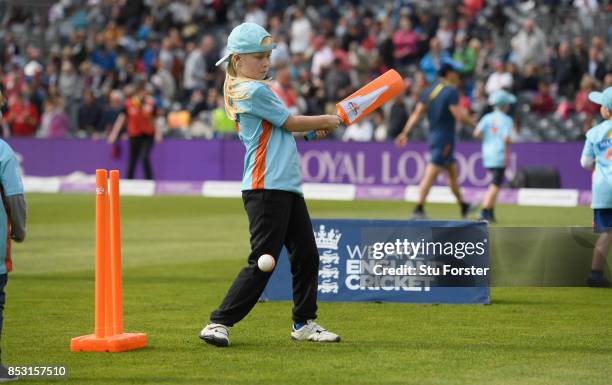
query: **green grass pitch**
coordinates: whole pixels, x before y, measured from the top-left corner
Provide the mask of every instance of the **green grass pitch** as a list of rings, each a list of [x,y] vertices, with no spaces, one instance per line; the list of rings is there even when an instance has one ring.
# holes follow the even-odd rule
[[[122,197],[122,219],[124,270],[124,319],[126,332],[146,332],[150,340],[147,349],[124,353],[70,353],[70,338],[93,332],[94,195],[46,195],[28,194],[29,214],[28,238],[24,244],[14,246],[14,267],[7,289],[2,357],[4,365],[68,365],[69,383],[82,384],[441,384],[582,384],[609,384],[612,378],[611,291],[583,288],[493,288],[491,306],[320,303],[319,322],[344,338],[340,344],[295,343],[289,339],[291,303],[259,303],[248,317],[231,330],[231,347],[222,349],[206,345],[196,337],[211,311],[217,306],[248,254],[248,228],[240,199],[211,199],[195,197]],[[496,211],[502,225],[542,226],[571,225],[590,226],[591,214],[588,208],[543,208],[502,206]],[[413,205],[399,202],[308,202],[312,217],[405,219]],[[458,209],[452,205],[428,205],[428,211],[433,218],[458,218]]]

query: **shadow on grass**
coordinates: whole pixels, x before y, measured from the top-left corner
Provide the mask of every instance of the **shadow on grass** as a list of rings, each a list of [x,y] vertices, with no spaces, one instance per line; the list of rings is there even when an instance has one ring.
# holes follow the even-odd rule
[[[506,298],[502,298],[498,299],[492,298],[489,305],[496,305],[529,306],[554,305],[552,304],[565,303],[562,301],[555,301],[552,299],[545,301],[535,301],[528,299],[524,298],[510,299]]]

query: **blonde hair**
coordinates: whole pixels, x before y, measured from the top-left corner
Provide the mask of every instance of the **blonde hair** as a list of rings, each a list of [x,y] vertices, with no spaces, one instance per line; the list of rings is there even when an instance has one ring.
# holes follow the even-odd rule
[[[246,100],[250,97],[243,87],[240,87],[242,83],[249,82],[259,82],[267,85],[270,83],[265,80],[259,80],[237,75],[236,64],[237,56],[231,54],[227,67],[223,90],[225,109],[226,114],[229,119],[235,121],[238,113],[242,112],[236,104],[237,101]],[[273,39],[268,36],[262,39],[261,46],[264,47],[273,43]],[[242,54],[246,56],[250,54]]]

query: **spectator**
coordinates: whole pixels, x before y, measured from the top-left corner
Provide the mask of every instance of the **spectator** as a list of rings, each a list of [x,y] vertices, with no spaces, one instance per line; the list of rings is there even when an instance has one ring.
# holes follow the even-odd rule
[[[22,92],[18,92],[9,102],[8,113],[6,114],[5,119],[9,126],[11,135],[16,136],[32,136],[35,134],[39,121],[39,113],[34,105],[27,100]]]
[[[99,66],[103,71],[110,71],[116,69],[116,56],[114,52],[110,47],[104,44],[102,35],[98,35],[98,46],[93,52],[90,57],[90,61],[95,65]]]
[[[295,54],[296,53],[301,54],[305,53],[309,46],[312,35],[312,27],[309,20],[305,16],[303,10],[300,8],[296,8],[293,15],[293,19],[291,23],[290,36],[291,34],[291,43],[290,45],[291,53]]]
[[[427,82],[430,83],[436,79],[438,70],[440,69],[442,63],[450,61],[451,59],[450,55],[445,51],[442,50],[439,40],[436,38],[432,38],[430,41],[430,49],[426,55],[422,59],[420,63],[420,69],[424,72]]]
[[[169,37],[165,37],[162,41],[160,50],[158,55],[159,65],[160,66],[171,72],[173,71],[175,64],[175,60],[174,49],[172,41]]]
[[[2,80],[6,91],[6,99],[10,100],[14,96],[22,92],[24,85],[25,81],[23,72],[20,67],[19,63],[15,61],[11,65],[10,70]]]
[[[436,34],[436,38],[439,40],[441,49],[444,50],[449,50],[453,45],[454,33],[447,18],[441,18]]]
[[[341,59],[340,70],[349,74],[351,88],[360,85],[394,67],[417,85],[421,72],[414,72],[414,63],[422,64],[429,82],[435,77],[435,71],[451,52],[455,61],[464,64],[461,72],[464,91],[463,104],[470,104],[474,112],[480,108],[475,85],[485,82],[491,72],[491,57],[498,57],[518,65],[518,71],[506,70],[513,78],[513,88],[521,99],[530,102],[542,75],[551,76],[553,105],[570,106],[582,75],[586,73],[603,82],[608,71],[607,58],[612,50],[606,39],[612,35],[607,12],[594,13],[593,0],[569,2],[535,2],[531,5],[508,1],[497,4],[474,0],[431,5],[420,2],[401,0],[378,7],[373,3],[344,2],[340,10],[331,2],[289,4],[284,1],[263,2],[258,0],[246,0],[232,8],[218,0],[210,7],[200,1],[180,2],[146,0],[122,1],[82,1],[53,5],[49,13],[49,27],[45,33],[49,46],[44,49],[28,42],[21,34],[16,38],[9,25],[0,43],[0,72],[9,100],[21,91],[40,114],[45,100],[61,96],[76,130],[82,119],[77,113],[85,90],[91,90],[97,98],[106,99],[111,92],[143,79],[156,85],[155,94],[157,106],[167,108],[177,102],[181,102],[181,110],[194,110],[190,96],[194,89],[202,89],[201,100],[210,88],[221,89],[224,76],[214,65],[220,55],[213,34],[224,40],[223,27],[241,22],[245,16],[258,23],[267,23],[277,46],[271,58],[273,69],[289,64],[290,82],[295,86],[295,106],[309,114],[319,114],[338,99],[332,99],[337,92],[324,83],[335,59]],[[553,29],[561,33],[545,36],[532,20],[527,20],[511,40],[514,24],[502,25],[508,20],[516,21],[526,11],[538,16],[538,23],[548,28],[553,14],[564,15],[563,23]],[[560,36],[569,36],[573,42],[568,56],[562,53],[564,45],[552,53],[552,43],[556,44]],[[37,25],[29,11],[15,19],[10,8],[6,20],[19,20],[19,26]],[[575,6],[598,28],[589,30],[576,19]],[[405,100],[408,111],[415,100],[411,95]],[[67,61],[73,65],[67,74],[62,69]],[[163,121],[165,113],[156,114],[156,121]],[[70,92],[78,83],[80,91]],[[300,5],[308,5],[308,13]],[[203,36],[198,43],[195,36]]]
[[[71,59],[75,67],[80,67],[81,63],[87,60],[87,56],[86,35],[84,31],[76,31],[71,37]]]
[[[244,22],[251,22],[259,25],[265,27],[267,23],[267,15],[257,4],[257,0],[247,0],[246,11]]]
[[[468,19],[465,17],[460,17],[457,22],[457,24],[455,34],[455,42],[457,38],[458,37],[462,38],[466,41],[467,41],[469,36],[470,36],[470,28]]]
[[[237,139],[236,127],[236,123],[228,118],[224,106],[225,103],[222,95],[217,95],[216,105],[212,112],[212,127],[216,138],[223,139]]]
[[[470,106],[471,110],[476,116],[481,117],[488,111],[490,110],[488,102],[487,94],[485,90],[485,83],[479,80],[475,84],[473,90],[473,97]]]
[[[286,67],[280,67],[277,71],[275,79],[271,85],[271,89],[284,104],[290,112],[290,113],[295,114],[301,113],[297,103],[298,103],[298,95],[291,82],[291,76],[289,71]]]
[[[325,95],[327,100],[335,104],[338,101],[342,100],[350,94],[352,90],[350,78],[347,72],[342,70],[340,59],[335,59],[332,66],[326,74],[324,83],[325,85]]]
[[[116,65],[116,69],[111,74],[113,81],[111,85],[114,88],[119,88],[124,86],[133,82],[135,76],[134,71],[133,63],[129,62],[127,57],[125,55],[121,55],[117,57]]]
[[[540,80],[538,87],[538,91],[533,100],[531,106],[531,110],[541,115],[550,114],[555,110],[555,103],[553,98],[550,92],[550,87],[548,81]]]
[[[580,85],[580,91],[576,94],[575,103],[575,110],[580,115],[582,122],[581,133],[584,134],[595,124],[594,119],[599,113],[600,106],[589,100],[588,95],[596,89],[596,84],[594,79],[586,73],[582,78]]]
[[[40,51],[34,46],[30,45],[27,49],[29,60],[23,69],[26,81],[30,81],[35,79],[39,79],[41,74],[44,70],[44,68],[40,62]]]
[[[177,91],[176,88],[177,88],[175,80],[171,73],[163,66],[157,66],[156,72],[151,78],[151,82],[158,92],[161,99],[161,105],[165,106],[169,106],[174,99]]]
[[[612,87],[612,73],[607,73],[604,78],[603,83],[604,87],[602,88],[607,88]]]
[[[372,122],[374,126],[374,132],[373,139],[378,142],[382,142],[386,140],[388,133],[388,128],[385,122],[385,118],[383,110],[380,108],[372,112]]]
[[[338,59],[340,63],[340,67],[342,71],[349,72],[351,71],[351,64],[350,64],[348,52],[344,50],[339,40],[341,39],[330,39],[329,43],[333,53],[334,59]]]
[[[37,133],[37,137],[46,138],[53,138],[57,139],[66,138],[71,131],[71,123],[69,118],[64,111],[64,103],[62,99],[58,97],[47,99],[44,104],[44,112],[41,118],[41,126],[39,132]]]
[[[202,112],[207,111],[212,108],[215,104],[211,105],[207,102],[207,98],[205,98],[203,92],[200,90],[195,90],[191,95],[189,103],[187,107],[190,112],[191,120],[193,121],[199,117]],[[213,88],[209,89],[209,93],[215,92],[215,98],[212,99],[216,101],[216,90]]]
[[[384,23],[381,32],[377,38],[377,49],[378,57],[386,67],[393,67],[395,64],[395,51],[393,40],[393,36],[395,32],[390,23]]]
[[[271,14],[268,20],[268,30],[273,37],[276,42],[276,37],[281,36],[288,36],[288,32],[286,27],[283,23],[279,14]]]
[[[558,87],[557,94],[569,98],[573,96],[580,80],[580,69],[575,57],[572,53],[569,44],[564,41],[559,44],[557,56],[553,61],[552,65],[554,81]]]
[[[71,122],[72,127],[78,127],[78,112],[83,92],[83,87],[82,80],[78,73],[74,68],[73,64],[69,60],[65,60],[62,62],[61,73],[58,82],[58,88],[59,94],[64,100],[67,107],[67,112]]]
[[[152,16],[149,15],[145,16],[145,17],[136,34],[136,39],[140,41],[145,42],[149,40],[153,32],[153,24],[154,20]]]
[[[401,16],[399,23],[399,28],[393,35],[393,42],[394,58],[397,66],[402,66],[410,64],[417,58],[418,40],[419,39],[417,33],[412,28],[412,24],[407,16]]]
[[[573,5],[577,9],[578,13],[579,20],[582,27],[588,30],[592,30],[594,26],[594,16],[597,12],[599,7],[597,0],[574,0]]]
[[[546,58],[543,53],[546,52],[546,37],[540,29],[536,27],[533,19],[527,19],[524,24],[523,28],[511,41],[514,57],[519,69],[522,70],[527,62],[532,62],[539,66],[545,64]]]
[[[350,141],[367,142],[373,140],[374,130],[374,126],[370,118],[368,117],[362,119],[357,122],[353,123],[347,127],[342,137],[342,141]]]
[[[493,67],[495,70],[488,78],[485,86],[485,90],[487,95],[491,95],[495,92],[503,89],[508,91],[511,90],[514,81],[512,75],[507,71],[505,66],[503,62],[499,59],[495,59],[493,62]]]
[[[386,140],[390,141],[395,139],[401,132],[408,119],[408,112],[404,101],[405,95],[400,95],[395,98],[391,107],[389,115],[389,123],[388,127]]]
[[[185,99],[188,100],[194,90],[205,90],[211,80],[211,72],[209,64],[212,61],[216,62],[216,58],[210,56],[215,47],[215,39],[210,35],[206,35],[200,40],[200,45],[197,49],[193,43],[187,44],[187,56],[184,67],[183,84],[185,91]]]
[[[84,94],[83,102],[80,106],[78,112],[78,128],[80,133],[89,136],[95,132],[100,132],[101,130],[99,126],[102,120],[103,110],[95,99],[92,90],[88,89]]]
[[[587,72],[588,60],[588,52],[584,46],[584,42],[581,36],[576,36],[573,40],[573,56],[575,57],[579,70],[580,74]]]
[[[522,77],[518,80],[517,89],[519,93],[524,93],[533,94],[537,92],[540,80],[539,71],[538,67],[532,63],[526,63]]]
[[[277,45],[276,47],[272,52],[270,60],[271,62],[271,68],[275,69],[281,66],[288,64],[290,60],[290,51],[286,41],[286,37],[283,35],[274,35],[274,40]]]
[[[475,44],[466,45],[466,39],[465,35],[457,34],[455,38],[455,48],[453,56],[453,60],[458,63],[462,65],[463,68],[461,72],[462,76],[468,78],[473,76],[476,69],[477,59],[477,52],[475,49]]]
[[[102,111],[100,121],[98,125],[94,126],[96,130],[93,136],[95,139],[107,137],[110,133],[112,129],[114,123],[121,112],[123,108],[123,97],[122,93],[118,90],[113,90],[110,94],[108,100],[108,104],[106,104]]]
[[[351,68],[351,82],[354,84],[365,84],[368,80],[368,70],[370,69],[371,57],[364,47],[353,41],[350,44],[348,55],[349,64]],[[373,60],[381,61],[378,57]]]
[[[313,47],[315,48],[315,52],[312,59],[312,64],[311,71],[314,78],[319,79],[323,76],[322,72],[328,68],[331,65],[335,58],[331,43],[332,38],[328,39],[316,39],[316,42],[313,42]]]
[[[600,81],[603,80],[607,72],[606,65],[602,58],[600,51],[594,46],[589,49],[588,54],[588,60],[587,65],[586,72],[594,78]]]

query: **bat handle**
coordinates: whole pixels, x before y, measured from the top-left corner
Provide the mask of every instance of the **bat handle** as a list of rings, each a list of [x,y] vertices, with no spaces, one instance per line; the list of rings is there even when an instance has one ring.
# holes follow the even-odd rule
[[[317,139],[316,129],[312,131],[308,132],[304,137],[305,140],[308,141],[312,141]],[[342,125],[344,122],[344,121],[340,115],[338,114],[334,114],[340,118]]]
[[[317,139],[317,136],[316,131],[309,131],[304,137],[305,140],[308,141],[312,141]]]

